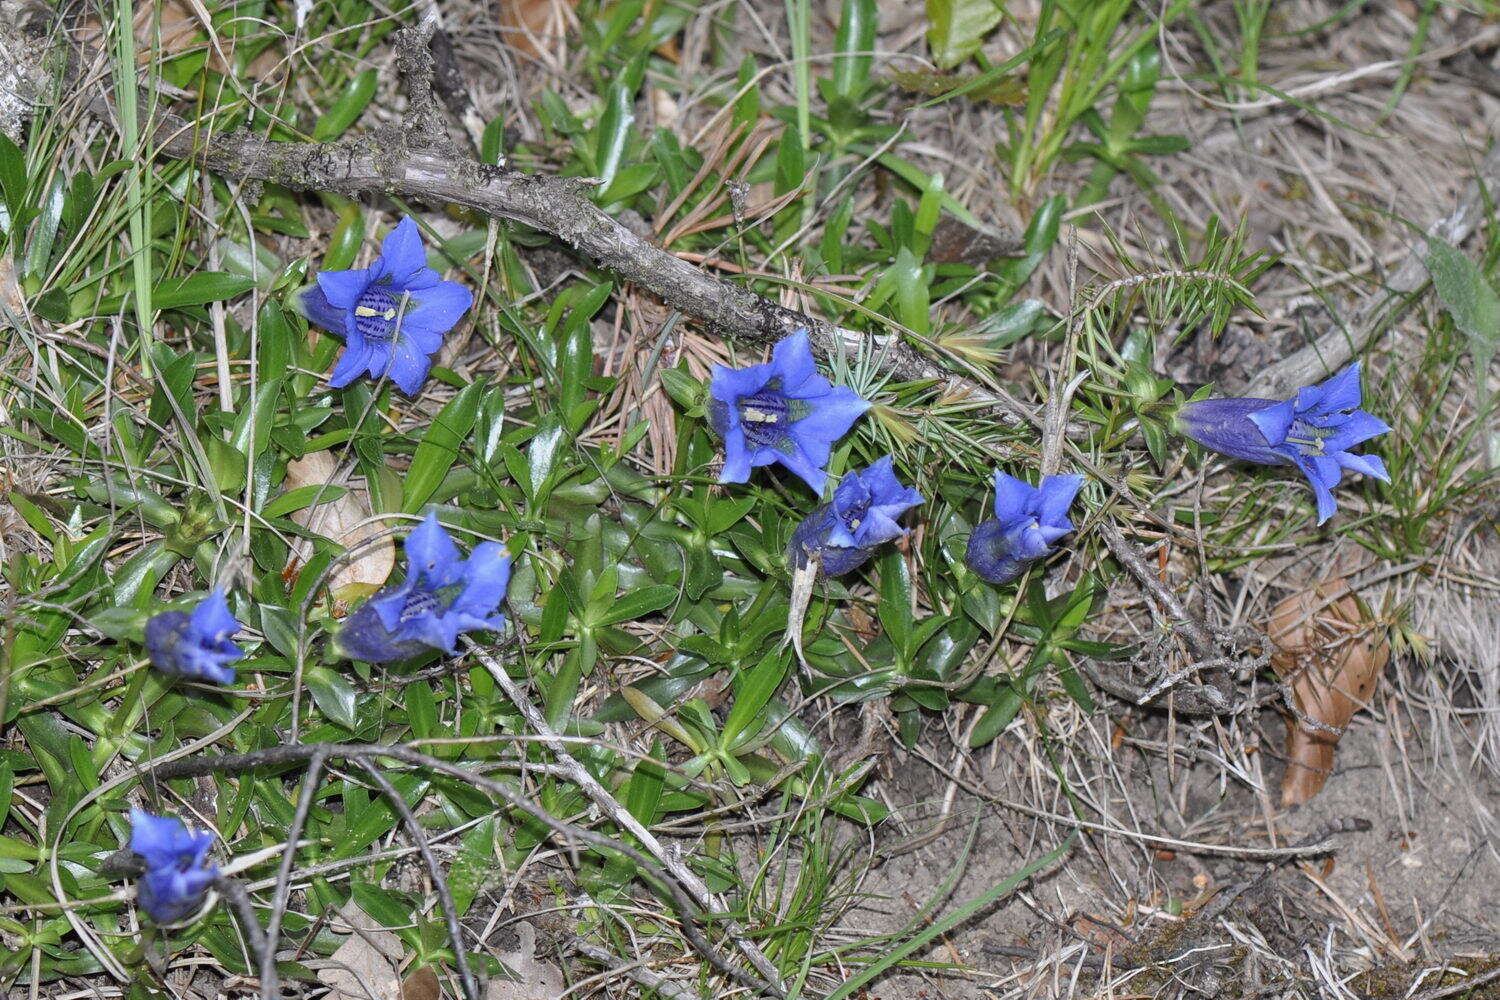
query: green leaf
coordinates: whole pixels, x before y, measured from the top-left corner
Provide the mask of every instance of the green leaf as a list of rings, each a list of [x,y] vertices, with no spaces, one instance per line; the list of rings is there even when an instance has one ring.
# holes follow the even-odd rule
[[[834,60],[832,70],[833,87],[838,95],[852,99],[860,95],[868,81],[877,31],[878,9],[875,0],[844,0],[834,49],[838,54]]]
[[[411,465],[404,479],[402,510],[412,514],[420,511],[459,457],[459,450],[473,427],[485,385],[481,380],[466,387],[444,406],[427,430],[414,453]]]
[[[526,457],[526,478],[520,481],[533,504],[539,504],[543,502],[557,469],[567,438],[559,413],[553,410],[547,412],[538,423],[538,428],[530,443]]]
[[[230,299],[242,294],[256,285],[250,278],[225,272],[201,271],[184,277],[163,279],[152,292],[152,304],[154,308],[163,310],[203,304]]]
[[[372,67],[361,72],[352,78],[345,86],[337,101],[318,119],[312,134],[314,141],[324,142],[337,138],[357,119],[374,97],[378,81],[378,71]]]
[[[347,488],[326,484],[314,483],[287,491],[268,503],[260,512],[261,516],[267,518],[281,517],[312,505],[329,503],[338,499],[348,492]]]
[[[1456,327],[1468,337],[1476,380],[1476,393],[1479,411],[1483,416],[1490,409],[1488,371],[1500,343],[1500,300],[1493,286],[1476,263],[1458,249],[1436,237],[1428,237],[1426,264],[1440,300],[1451,316]],[[1492,466],[1500,464],[1500,434],[1495,434],[1486,443]]]
[[[632,111],[633,93],[624,79],[618,79],[610,86],[606,96],[606,105],[598,127],[595,153],[596,171],[601,188],[607,188],[619,168],[634,117]]]
[[[784,679],[790,660],[779,648],[767,654],[755,667],[738,675],[735,702],[722,727],[720,746],[732,749],[739,745],[739,738],[758,717]]]
[[[880,621],[893,646],[899,651],[907,652],[913,629],[913,617],[911,607],[912,584],[908,565],[899,552],[893,550],[882,556],[878,612]]]
[[[356,713],[357,691],[344,676],[325,666],[316,666],[307,670],[304,676],[305,683],[320,711],[330,720],[353,732],[358,726]]]
[[[607,609],[597,616],[590,614],[589,626],[596,628],[634,620],[668,607],[679,595],[678,588],[665,584],[650,586],[627,593],[609,603]]]
[[[684,408],[690,410],[702,404],[706,395],[706,388],[703,383],[686,372],[676,369],[665,369],[658,372],[662,386],[670,397]]]
[[[995,0],[926,0],[926,10],[930,24],[927,34],[928,46],[939,69],[949,69],[973,55],[979,49],[988,33],[1000,23],[1004,12],[1003,5]]]
[[[404,695],[404,701],[407,712],[407,720],[414,735],[420,739],[430,739],[441,735],[438,719],[438,709],[430,687],[426,683],[418,682],[407,685]]]

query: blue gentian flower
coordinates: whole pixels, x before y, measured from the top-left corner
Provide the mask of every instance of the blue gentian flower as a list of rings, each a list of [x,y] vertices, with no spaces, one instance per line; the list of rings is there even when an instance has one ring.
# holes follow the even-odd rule
[[[500,630],[506,619],[497,610],[505,596],[510,576],[510,560],[503,546],[491,541],[477,545],[466,561],[433,512],[408,536],[404,548],[408,565],[404,582],[376,593],[345,620],[338,641],[347,656],[368,662],[384,662],[405,659],[431,648],[453,653],[459,633],[477,630]]]
[[[1360,365],[1357,361],[1318,385],[1299,389],[1295,397],[1281,402],[1251,397],[1210,398],[1184,404],[1177,416],[1178,431],[1207,448],[1227,456],[1259,464],[1293,464],[1305,475],[1314,490],[1320,526],[1337,510],[1332,491],[1340,482],[1345,468],[1388,482],[1388,472],[1379,456],[1352,453],[1350,449],[1391,429],[1386,423],[1361,409]]]
[[[872,404],[845,387],[835,387],[817,372],[805,329],[793,334],[774,345],[771,362],[738,369],[714,365],[708,404],[709,424],[725,443],[725,460],[719,482],[747,482],[752,468],[779,462],[820,493],[826,480],[825,467],[833,445]]]
[[[995,505],[996,517],[981,522],[970,536],[965,556],[965,564],[982,578],[992,583],[1005,584],[1018,578],[1030,563],[1047,555],[1056,541],[1074,529],[1066,514],[1084,480],[1078,475],[1045,476],[1039,488],[997,470],[994,478],[996,494]]]
[[[385,237],[379,257],[366,269],[317,272],[316,285],[301,294],[302,310],[309,320],[345,338],[345,348],[329,379],[330,386],[344,387],[365,373],[378,378],[386,375],[409,396],[416,394],[425,380],[442,339],[472,305],[472,292],[456,282],[441,280],[437,272],[426,266],[426,257],[416,223],[407,216]]]
[[[130,850],[140,857],[145,865],[145,872],[138,881],[138,901],[157,924],[170,924],[185,919],[199,907],[206,890],[219,874],[217,866],[205,862],[206,856],[215,839],[211,833],[190,831],[178,818],[154,816],[138,808],[131,810],[131,831]]]
[[[789,546],[789,558],[795,566],[805,566],[815,555],[819,560],[821,571],[828,576],[842,575],[859,566],[871,556],[878,545],[904,535],[907,530],[896,522],[904,511],[921,503],[924,498],[915,490],[902,486],[893,473],[891,456],[885,456],[864,470],[846,475],[836,487],[832,501],[816,508],[795,530]]]
[[[166,673],[227,685],[235,683],[236,670],[227,664],[242,657],[244,652],[229,639],[240,630],[240,625],[230,612],[224,593],[216,588],[190,612],[166,611],[149,618],[145,628],[145,643],[152,664]]]

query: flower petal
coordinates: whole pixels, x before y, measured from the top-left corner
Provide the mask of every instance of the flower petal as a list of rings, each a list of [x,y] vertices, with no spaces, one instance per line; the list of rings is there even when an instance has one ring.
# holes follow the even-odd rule
[[[806,330],[799,330],[782,339],[773,348],[770,366],[773,376],[781,376],[783,391],[790,395],[797,392],[808,379],[816,375],[816,369]]]
[[[743,440],[743,436],[736,425],[730,428],[730,433],[724,437],[725,456],[718,480],[721,483],[747,483],[752,468],[756,464],[750,451]],[[764,462],[757,464],[768,464]]]
[[[1247,414],[1248,418],[1263,435],[1268,445],[1273,448],[1284,444],[1298,412],[1291,401],[1285,401],[1261,408]]]
[[[383,241],[380,256],[376,265],[382,277],[388,277],[393,285],[403,289],[418,271],[426,267],[426,257],[417,223],[409,216],[402,219]]]
[[[441,334],[448,332],[472,305],[473,296],[469,289],[455,282],[441,281],[427,288],[412,293],[412,302],[402,319],[402,332],[409,332],[415,329]]]
[[[806,416],[787,425],[788,434],[799,443],[816,438],[830,446],[845,435],[856,421],[870,408],[871,404],[846,387],[833,387],[827,394],[811,400],[812,412]]]
[[[774,451],[775,460],[803,480],[816,494],[821,494],[826,483],[827,475],[825,469],[831,448],[827,442],[813,440],[805,444],[799,443],[787,451]]]
[[[1340,451],[1330,456],[1344,468],[1387,482],[1391,481],[1382,459],[1377,455],[1351,453],[1346,451]]]
[[[1040,523],[1044,526],[1057,526],[1066,525],[1071,531],[1071,525],[1066,516],[1068,510],[1082,485],[1083,477],[1076,474],[1045,476],[1038,491],[1040,495],[1037,506],[1037,512]]]
[[[425,582],[435,588],[450,586],[460,581],[464,568],[458,548],[438,519],[435,511],[429,511],[426,517],[408,536],[403,547],[408,564],[408,576]]]
[[[1321,526],[1333,516],[1337,509],[1337,505],[1332,490],[1314,479],[1311,483],[1315,495],[1318,519],[1317,524]]]
[[[1385,422],[1363,410],[1355,410],[1337,427],[1336,432],[1324,440],[1325,450],[1329,452],[1343,451],[1388,432],[1392,429]]]
[[[1321,390],[1321,398],[1318,403],[1320,412],[1329,413],[1353,410],[1360,407],[1362,398],[1361,387],[1361,363],[1356,361],[1326,380],[1317,388]]]
[[[206,641],[221,642],[239,631],[241,626],[234,617],[228,606],[225,594],[221,589],[216,588],[194,608],[191,614],[192,625]]]
[[[372,282],[369,269],[356,269],[343,271],[323,271],[316,274],[317,284],[329,304],[338,309],[352,310],[360,297]],[[337,332],[342,332],[343,326],[330,328]]]
[[[408,396],[416,397],[427,378],[432,365],[432,359],[422,352],[406,338],[402,338],[394,346],[391,352],[391,359],[386,371],[389,378]]]
[[[1009,521],[1033,513],[1033,504],[1038,496],[1038,491],[1027,483],[998,470],[995,474],[994,482],[996,494],[995,503],[996,517],[1002,521]]]
[[[739,370],[716,364],[712,369],[710,384],[710,395],[733,411],[741,398],[761,391],[774,375],[771,364],[754,365]]]
[[[357,344],[352,343],[345,347],[333,371],[328,378],[328,384],[333,387],[340,388],[348,385],[367,371],[371,364],[372,347],[367,343],[362,341]]]
[[[320,285],[313,285],[303,291],[295,298],[301,312],[310,322],[338,335],[345,335],[347,310],[336,307],[328,299]]]
[[[511,561],[504,547],[498,543],[486,541],[475,547],[462,570],[463,589],[448,610],[487,620],[504,600],[511,576]]]

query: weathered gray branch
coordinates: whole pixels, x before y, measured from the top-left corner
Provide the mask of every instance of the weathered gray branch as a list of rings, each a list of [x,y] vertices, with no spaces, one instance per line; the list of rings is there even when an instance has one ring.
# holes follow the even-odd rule
[[[1426,244],[1414,248],[1387,283],[1387,292],[1371,296],[1348,323],[1337,323],[1313,342],[1260,372],[1251,380],[1246,395],[1280,399],[1344,366],[1390,325],[1408,306],[1429,281],[1426,263]],[[1500,188],[1500,142],[1489,150],[1452,213],[1434,222],[1426,233],[1456,245],[1469,236],[1486,213],[1487,200]]]
[[[199,125],[160,111],[149,123],[158,150],[167,157],[192,160],[220,176],[274,183],[293,190],[326,191],[350,195],[379,192],[430,202],[458,204],[496,218],[520,222],[561,241],[598,266],[657,295],[667,305],[702,321],[713,334],[760,344],[771,344],[799,329],[807,329],[814,352],[824,359],[873,352],[878,367],[896,381],[938,383],[948,399],[968,399],[1010,424],[1035,421],[1031,410],[998,387],[991,388],[953,371],[894,336],[877,336],[850,330],[785,307],[734,282],[703,271],[626,228],[588,200],[584,182],[480,163],[464,156],[443,138],[431,114],[432,59],[416,28],[398,34],[399,66],[411,78],[415,115],[409,111],[405,125],[331,143],[276,142],[244,130],[209,136]],[[112,114],[102,98],[95,107]]]

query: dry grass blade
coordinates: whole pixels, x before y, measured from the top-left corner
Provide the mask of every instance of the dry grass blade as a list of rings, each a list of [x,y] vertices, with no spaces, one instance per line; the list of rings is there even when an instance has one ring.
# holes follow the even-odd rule
[[[1278,647],[1271,664],[1290,689],[1293,711],[1287,716],[1287,770],[1282,783],[1282,804],[1286,806],[1304,804],[1320,791],[1332,770],[1336,747],[1353,714],[1366,704],[1391,656],[1385,628],[1369,620],[1342,576],[1334,576],[1284,599],[1272,610],[1270,634]]]

